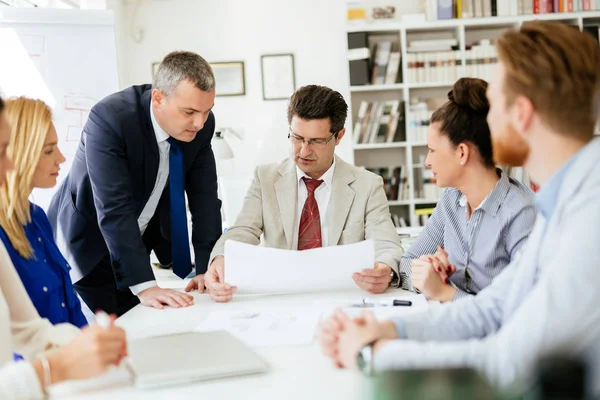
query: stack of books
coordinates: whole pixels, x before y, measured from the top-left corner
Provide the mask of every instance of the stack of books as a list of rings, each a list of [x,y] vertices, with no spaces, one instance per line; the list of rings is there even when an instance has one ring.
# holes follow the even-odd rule
[[[492,77],[494,68],[498,62],[497,57],[497,52],[495,47],[490,40],[482,40],[467,47],[465,53],[465,76],[475,77],[490,81]]]
[[[391,101],[378,101],[372,102],[362,101],[360,105],[353,133],[355,145],[356,144],[388,143],[405,141],[404,101],[398,100],[393,100]]]
[[[365,32],[348,33],[348,55],[351,86],[372,85],[384,85],[393,84],[401,80],[401,53],[399,47],[399,37],[395,36],[376,34],[369,34]]]
[[[595,0],[426,0],[425,9],[427,19],[432,20],[443,20],[459,18],[469,18],[503,16],[510,16],[534,14],[559,13],[571,12],[592,11],[597,10],[600,6],[599,1]]]
[[[407,75],[405,81],[409,83],[440,82],[448,82],[457,80],[460,76],[461,57],[457,39],[436,39],[434,40],[419,40],[411,41],[407,50]]]
[[[427,139],[427,134],[431,116],[434,110],[430,109],[426,101],[417,99],[414,99],[412,104],[408,107],[407,122],[407,128],[406,141],[413,143],[425,143]]]
[[[381,176],[384,183],[384,188],[388,201],[409,200],[408,180],[406,173],[406,168],[402,166],[396,166],[394,167],[372,168],[365,168],[369,171]]]

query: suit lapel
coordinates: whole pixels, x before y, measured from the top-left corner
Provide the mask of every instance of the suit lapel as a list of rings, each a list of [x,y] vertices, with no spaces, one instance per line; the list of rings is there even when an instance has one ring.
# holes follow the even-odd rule
[[[336,165],[333,178],[332,191],[329,205],[328,236],[328,245],[331,246],[337,245],[339,240],[349,212],[355,197],[355,191],[348,185],[355,181],[355,177],[348,164],[336,156]]]
[[[292,243],[294,235],[294,224],[296,215],[297,197],[297,189],[298,185],[297,178],[293,161],[290,159],[280,167],[279,171],[278,171],[281,176],[279,180],[275,182],[275,190],[282,223],[288,247],[290,250],[292,247]]]
[[[144,180],[144,186],[142,207],[144,206],[150,197],[155,184],[158,172],[159,160],[159,152],[158,145],[152,123],[150,112],[151,89],[143,93],[141,97],[141,105],[144,114],[143,123],[143,146],[148,151],[143,152],[144,156],[143,160]]]

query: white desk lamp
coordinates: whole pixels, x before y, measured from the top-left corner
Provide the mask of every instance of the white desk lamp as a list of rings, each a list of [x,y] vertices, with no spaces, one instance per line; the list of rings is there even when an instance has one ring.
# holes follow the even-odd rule
[[[230,133],[242,140],[244,139],[244,135],[243,130],[237,131],[229,127],[217,127],[212,142],[213,151],[216,159],[221,160],[232,159],[234,155],[231,148],[227,142],[225,138],[225,133]]]

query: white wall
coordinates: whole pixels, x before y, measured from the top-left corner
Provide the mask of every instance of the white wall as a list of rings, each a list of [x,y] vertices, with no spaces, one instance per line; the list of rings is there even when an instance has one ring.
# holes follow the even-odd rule
[[[156,0],[124,3],[120,0],[108,0],[108,6],[114,10],[117,22],[117,50],[119,54],[120,83],[122,87],[151,81],[151,64],[161,60],[168,52],[179,49],[196,51],[209,61],[244,61],[246,72],[246,95],[238,97],[217,97],[214,109],[218,126],[243,127],[247,138],[242,142],[235,138],[228,139],[236,157],[230,165],[221,164],[221,173],[250,177],[256,164],[279,161],[289,154],[286,113],[287,101],[263,101],[262,94],[260,56],[264,54],[293,53],[295,58],[296,86],[311,84],[322,84],[339,91],[349,102],[348,69],[346,60],[345,0]],[[349,136],[338,145],[337,153],[347,161],[353,162],[352,144]],[[411,12],[418,10],[418,0],[397,0],[400,11]],[[133,39],[140,26],[144,32],[143,39],[139,44]]]
[[[260,163],[279,161],[288,155],[289,144],[287,137],[286,100],[263,101],[260,62],[261,54],[293,53],[295,58],[297,87],[308,84],[323,84],[341,92],[349,100],[347,66],[339,61],[345,57],[345,44],[344,21],[345,3],[340,1],[306,0],[299,1],[283,0],[162,0],[140,5],[133,23],[144,27],[144,40],[137,44],[126,31],[121,53],[123,69],[121,83],[122,87],[151,81],[151,62],[160,61],[168,52],[178,49],[195,51],[209,61],[244,61],[246,73],[246,95],[237,97],[217,97],[214,110],[219,126],[244,127],[246,138],[243,143],[233,137],[228,139],[235,155],[233,172],[238,176],[251,176],[254,166]],[[344,159],[353,162],[350,138],[342,140],[338,152]],[[127,4],[125,8],[126,23],[131,27],[134,5]]]

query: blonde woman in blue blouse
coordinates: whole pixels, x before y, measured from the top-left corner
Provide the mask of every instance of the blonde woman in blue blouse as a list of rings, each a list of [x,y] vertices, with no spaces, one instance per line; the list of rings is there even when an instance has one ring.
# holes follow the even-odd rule
[[[89,378],[103,373],[110,365],[119,363],[126,354],[126,344],[125,331],[111,324],[107,329],[95,326],[85,328],[80,332],[76,327],[66,324],[52,325],[48,320],[40,318],[29,298],[12,264],[4,245],[0,242],[0,399],[26,400],[44,398],[47,386],[67,380]],[[0,186],[5,182],[6,172],[13,168],[13,163],[7,154],[11,133],[10,127],[4,115],[4,103],[0,97]],[[15,351],[23,355],[27,361],[13,362],[12,356]]]
[[[14,164],[14,169],[8,173],[5,182],[0,188],[0,236],[25,287],[40,316],[48,319],[52,324],[70,323],[80,328],[88,324],[81,310],[80,300],[75,293],[69,274],[70,267],[55,243],[51,227],[45,212],[38,206],[28,200],[34,188],[53,188],[56,184],[60,165],[66,160],[58,147],[58,136],[52,121],[52,111],[43,101],[21,97],[7,100],[5,113],[12,130],[9,145],[7,151]]]

